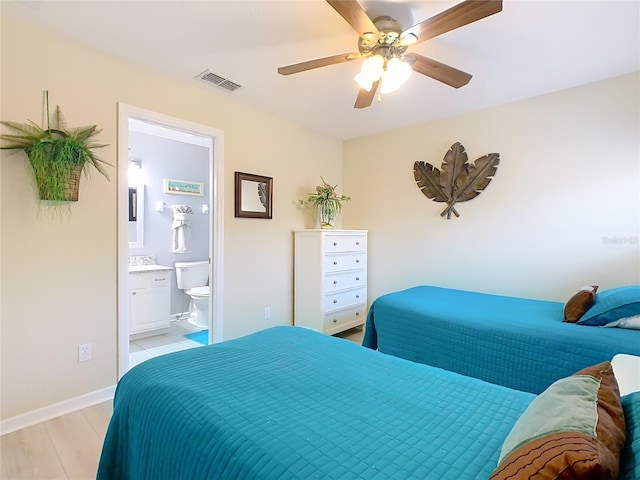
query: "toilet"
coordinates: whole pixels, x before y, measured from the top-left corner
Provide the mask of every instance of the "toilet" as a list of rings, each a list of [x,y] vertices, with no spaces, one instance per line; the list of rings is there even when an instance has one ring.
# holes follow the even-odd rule
[[[209,278],[209,261],[195,261],[193,262],[175,262],[177,284],[178,288],[185,291],[190,297],[189,314],[189,321],[196,326],[206,329],[209,325],[209,294],[210,288],[207,286]]]

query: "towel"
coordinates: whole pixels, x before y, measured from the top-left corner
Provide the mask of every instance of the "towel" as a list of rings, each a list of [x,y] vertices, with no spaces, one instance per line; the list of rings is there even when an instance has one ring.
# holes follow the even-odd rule
[[[189,216],[193,214],[193,208],[187,205],[172,205],[173,215],[173,221],[172,225],[173,239],[173,243],[172,247],[173,253],[186,253],[190,251],[190,244],[191,228]]]

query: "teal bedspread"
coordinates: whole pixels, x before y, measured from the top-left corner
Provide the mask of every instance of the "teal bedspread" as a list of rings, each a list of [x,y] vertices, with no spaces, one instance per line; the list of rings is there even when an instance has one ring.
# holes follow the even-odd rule
[[[101,480],[136,479],[391,479],[476,480],[487,479],[496,465],[503,439],[535,396],[370,350],[343,339],[330,337],[298,327],[276,327],[235,340],[158,357],[136,366],[120,380],[116,391],[113,416],[106,435],[97,478]]]
[[[612,359],[616,353],[640,355],[640,330],[595,327],[563,323],[563,303],[494,295],[428,286],[420,286],[378,297],[373,303],[368,314],[363,345],[381,352],[456,372],[515,389],[539,394],[555,381],[588,366]]]

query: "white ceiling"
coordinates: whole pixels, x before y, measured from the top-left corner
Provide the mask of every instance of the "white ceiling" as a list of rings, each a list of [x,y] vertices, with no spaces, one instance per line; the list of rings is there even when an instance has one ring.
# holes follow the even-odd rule
[[[277,67],[341,53],[357,52],[357,33],[323,0],[191,1],[0,1],[1,14],[39,25],[71,39],[129,61],[200,86],[213,94],[231,97],[320,133],[340,139],[352,138],[514,101],[640,70],[640,2],[636,0],[614,1],[553,0],[549,1],[504,0],[502,12],[414,46],[409,49],[474,75],[470,83],[457,90],[415,72],[399,91],[385,96],[366,110],[352,109],[358,91],[353,78],[360,68],[359,60],[286,76],[277,75]],[[362,1],[361,5],[371,17],[391,15],[407,28],[454,5],[457,1]],[[233,94],[195,78],[207,68],[244,86]]]

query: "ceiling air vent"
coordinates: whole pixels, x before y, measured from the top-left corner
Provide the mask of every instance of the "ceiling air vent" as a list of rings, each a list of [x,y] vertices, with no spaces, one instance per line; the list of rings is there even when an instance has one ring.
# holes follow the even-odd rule
[[[227,91],[232,92],[241,88],[242,86],[240,84],[222,76],[214,73],[209,70],[205,70],[205,71],[197,76],[199,79],[212,84]]]

